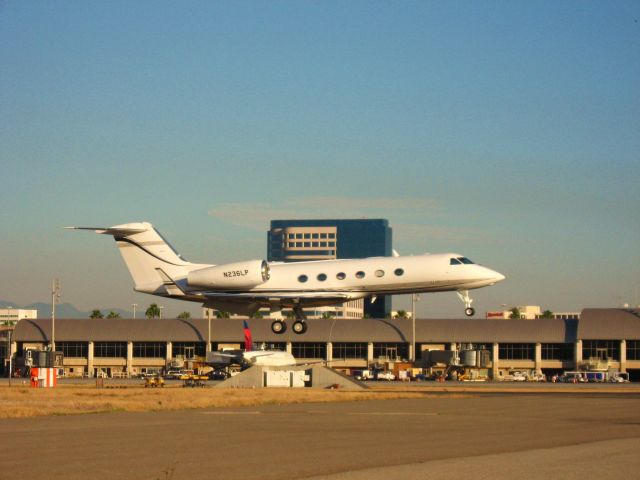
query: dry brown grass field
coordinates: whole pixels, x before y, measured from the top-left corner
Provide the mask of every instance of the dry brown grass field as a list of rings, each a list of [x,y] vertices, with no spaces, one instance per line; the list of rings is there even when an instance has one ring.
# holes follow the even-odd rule
[[[256,406],[270,404],[284,404],[318,402],[317,403],[408,398],[424,398],[426,393],[403,391],[371,391],[353,392],[334,390],[296,389],[245,389],[189,388],[159,388],[147,389],[137,386],[102,388],[98,389],[88,385],[78,386],[63,385],[50,389],[37,389],[26,386],[0,387],[0,418],[18,418],[53,415],[66,415],[123,411],[133,412],[225,407]]]

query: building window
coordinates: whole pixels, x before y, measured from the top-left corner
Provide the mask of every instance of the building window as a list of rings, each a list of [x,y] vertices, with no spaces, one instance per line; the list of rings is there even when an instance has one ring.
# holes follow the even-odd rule
[[[302,234],[298,233],[296,235],[295,233],[295,238],[298,239],[302,239]]]
[[[268,343],[259,343],[261,349],[264,345],[264,350],[273,351],[271,350],[286,351],[286,342],[270,342]]]
[[[325,239],[327,238],[327,234],[325,233],[321,233],[320,236],[321,239]]]
[[[401,359],[405,359],[409,357],[408,353],[408,349],[409,345],[406,343],[374,343],[373,348],[373,352],[374,358],[385,358],[391,360]]]
[[[361,279],[365,277],[365,272],[361,271],[359,271],[354,275],[359,279]]]
[[[313,247],[317,247],[315,248],[319,247],[319,242],[311,242],[311,246]]]
[[[385,272],[382,270],[376,270],[375,275],[375,276],[380,278],[383,277]]]
[[[101,358],[127,358],[127,342],[94,342],[94,357]]]
[[[367,359],[368,345],[367,343],[333,343],[332,358],[335,359]]]
[[[311,237],[309,233],[305,233],[304,235],[304,239],[310,239]]]
[[[65,358],[88,358],[88,343],[86,342],[64,341],[66,342],[56,342],[56,350],[61,351]]]
[[[307,275],[301,275],[298,277],[298,281],[301,283],[303,283],[307,282],[308,278]]]
[[[583,360],[587,360],[591,358],[599,358],[603,360],[609,359],[616,360],[620,360],[620,341],[616,340],[583,340]]]
[[[319,238],[319,234],[317,233],[313,233],[312,236],[313,239],[317,239]]]
[[[402,276],[404,274],[404,270],[401,268],[397,268],[399,269],[394,270],[394,274],[397,276]]]
[[[317,276],[318,281],[325,281],[327,279],[327,275],[323,273],[322,273]]]
[[[320,247],[327,247],[327,242],[320,242]]]
[[[534,344],[516,343],[501,343],[499,346],[499,360],[534,360]]]
[[[343,272],[341,272],[337,274],[336,277],[339,280],[344,280],[346,278],[346,274]]]
[[[181,356],[187,359],[197,357],[204,357],[206,354],[205,348],[206,346],[206,342],[172,342],[172,353],[173,357]]]
[[[133,342],[133,357],[140,358],[166,358],[166,342]]]
[[[292,342],[292,355],[296,358],[303,358],[326,359],[326,343],[298,342]]]
[[[311,247],[311,242],[304,242],[304,247]]]
[[[556,360],[569,361],[573,360],[574,356],[574,345],[569,343],[542,343],[541,346],[541,360]]]
[[[627,360],[640,360],[640,340],[628,340],[626,343]]]
[[[335,247],[335,242],[328,242],[328,246],[331,247]]]

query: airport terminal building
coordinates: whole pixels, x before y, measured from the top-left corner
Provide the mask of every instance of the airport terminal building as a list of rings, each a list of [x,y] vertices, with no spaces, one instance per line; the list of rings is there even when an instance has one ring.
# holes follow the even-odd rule
[[[610,309],[584,309],[579,319],[494,320],[490,319],[417,319],[415,333],[416,366],[420,366],[424,351],[433,350],[457,350],[470,347],[490,352],[487,377],[497,379],[514,370],[540,371],[548,375],[588,367],[628,372],[631,380],[640,381],[640,310]],[[99,373],[124,377],[167,368],[175,358],[190,359],[204,357],[209,350],[244,347],[242,321],[235,319],[210,319],[57,319],[55,323],[55,348],[64,354],[64,373],[69,376],[94,376]],[[408,360],[412,355],[412,324],[410,319],[373,319],[347,320],[335,319],[309,320],[309,330],[302,336],[289,331],[279,336],[270,330],[270,321],[265,319],[248,319],[255,343],[264,343],[270,349],[288,350],[299,362],[326,361],[328,366],[346,371]],[[29,349],[45,349],[50,343],[51,319],[25,319],[17,323],[12,340],[12,350],[18,359]]]

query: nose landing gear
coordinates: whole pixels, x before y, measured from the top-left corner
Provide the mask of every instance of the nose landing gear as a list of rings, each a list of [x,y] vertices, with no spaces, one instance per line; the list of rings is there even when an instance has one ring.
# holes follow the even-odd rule
[[[471,307],[471,303],[474,301],[469,297],[469,293],[468,290],[461,290],[463,291],[458,291],[456,292],[461,301],[465,304],[465,315],[470,317],[474,315],[475,313],[475,309]]]

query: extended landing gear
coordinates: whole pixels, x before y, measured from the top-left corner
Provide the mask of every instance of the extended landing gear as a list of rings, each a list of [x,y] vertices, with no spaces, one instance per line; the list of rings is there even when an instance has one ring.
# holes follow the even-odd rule
[[[285,332],[287,328],[287,326],[285,322],[281,320],[275,320],[271,325],[272,332],[276,334],[281,334]]]
[[[474,315],[475,313],[475,309],[471,307],[471,303],[474,301],[469,297],[469,293],[468,290],[464,290],[456,292],[461,301],[465,304],[465,315],[470,317]]]
[[[295,334],[304,334],[307,330],[306,318],[301,308],[302,307],[294,307],[293,310],[296,317],[296,321],[292,325],[292,329]],[[284,321],[280,320],[275,320],[271,325],[272,332],[279,335],[287,331],[287,325]]]

